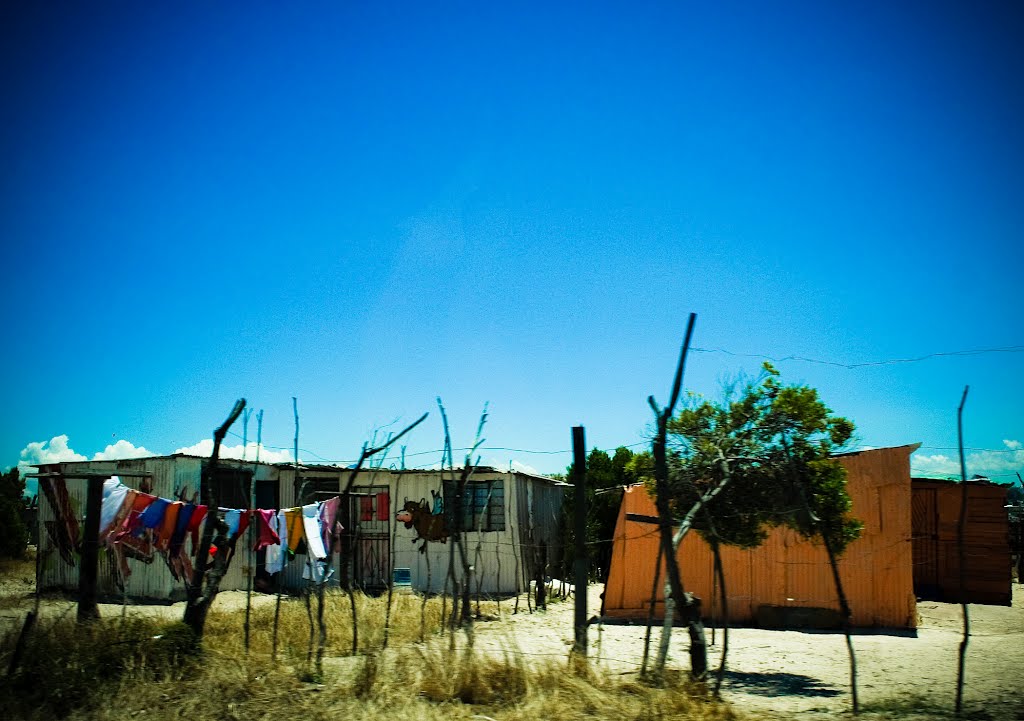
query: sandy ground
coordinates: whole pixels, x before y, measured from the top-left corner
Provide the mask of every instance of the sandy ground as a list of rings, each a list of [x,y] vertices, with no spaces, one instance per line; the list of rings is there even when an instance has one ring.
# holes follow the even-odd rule
[[[851,706],[848,657],[843,635],[836,633],[741,628],[730,631],[728,666],[722,696],[739,711],[770,719],[822,719],[848,715]],[[957,655],[962,623],[959,605],[923,601],[918,607],[921,623],[917,632],[862,632],[853,636],[858,664],[860,701],[869,718],[933,718],[951,715],[954,701]],[[969,605],[972,633],[966,659],[965,709],[967,718],[1024,721],[1024,585],[1015,584],[1013,607]],[[524,596],[514,614],[514,599],[501,602],[501,621],[476,624],[477,648],[497,653],[513,650],[535,660],[564,661],[573,642],[573,600],[551,603],[547,611],[529,612]],[[590,658],[610,673],[627,675],[637,672],[643,652],[644,628],[640,626],[590,625],[588,638]],[[9,572],[0,577],[0,628],[19,626],[32,602],[32,577]],[[688,639],[685,629],[675,629],[670,654],[670,667],[688,669]],[[180,619],[185,604],[127,606],[127,613]],[[63,598],[46,598],[41,605],[44,617],[74,616],[76,604]],[[221,609],[245,609],[245,592],[223,592],[214,603]],[[722,630],[716,630],[708,661],[716,668],[722,649]],[[590,588],[588,617],[598,615],[600,587]],[[108,617],[121,614],[121,605],[101,605],[101,614]],[[253,594],[256,604],[273,603],[273,595]],[[909,703],[916,713],[894,706],[893,702]]]
[[[765,718],[831,719],[851,709],[848,653],[842,633],[739,628],[730,630],[727,671],[721,694],[740,711],[750,710]],[[862,708],[877,716],[903,716],[894,701],[919,709],[916,718],[940,717],[954,707],[958,647],[963,633],[960,605],[922,601],[918,606],[921,622],[917,631],[861,632],[852,637],[858,664],[859,697]],[[1024,585],[1015,583],[1013,607],[970,605],[971,637],[966,655],[964,708],[967,718],[1024,720]],[[508,635],[501,627],[510,626],[521,651],[530,655],[565,654],[572,644],[572,602],[552,604],[547,612],[528,614],[509,615],[502,624],[489,624],[478,632],[481,646],[500,647]],[[591,625],[588,638],[590,654],[600,665],[616,673],[634,672],[642,658],[645,628],[637,626]],[[689,639],[684,628],[674,630],[669,665],[687,670]],[[717,669],[722,647],[722,630],[715,631],[715,644],[709,647],[709,663]],[[598,587],[591,587],[590,616],[599,611]],[[657,644],[659,630],[652,635],[652,648]],[[709,627],[706,638],[710,645],[713,633]]]

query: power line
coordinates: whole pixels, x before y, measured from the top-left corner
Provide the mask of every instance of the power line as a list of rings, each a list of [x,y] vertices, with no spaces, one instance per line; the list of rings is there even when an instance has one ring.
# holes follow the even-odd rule
[[[1024,345],[1014,345],[1010,346],[932,353],[916,357],[891,359],[853,363],[846,363],[835,361],[816,359],[795,355],[786,356],[779,358],[762,354],[756,354],[740,353],[721,348],[705,348],[691,347],[690,351],[705,353],[720,353],[731,356],[757,358],[778,363],[790,361],[795,361],[839,367],[849,369],[871,366],[912,363],[938,357],[957,357],[970,356],[994,353],[1017,353],[1024,352]]]

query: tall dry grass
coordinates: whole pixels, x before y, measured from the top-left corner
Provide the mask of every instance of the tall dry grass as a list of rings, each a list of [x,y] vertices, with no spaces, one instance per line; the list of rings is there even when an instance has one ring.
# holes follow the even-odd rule
[[[449,639],[441,637],[441,602],[433,598],[427,602],[428,640],[420,644],[420,597],[404,595],[394,597],[388,650],[382,650],[386,600],[357,596],[361,654],[352,657],[348,597],[330,593],[324,613],[331,629],[322,682],[309,682],[309,621],[303,600],[289,600],[282,607],[278,660],[270,658],[273,606],[254,612],[252,646],[246,656],[242,634],[243,612],[211,612],[201,652],[195,653],[189,630],[181,623],[136,618],[103,620],[84,627],[66,619],[41,625],[32,636],[19,672],[0,681],[0,719],[126,719],[210,721],[297,718],[314,720],[343,718],[448,721],[471,718],[504,721],[589,718],[598,720],[731,719],[732,712],[680,682],[656,689],[570,661],[531,663],[516,653],[517,639],[507,638],[506,651],[487,654],[471,649],[460,631],[455,649],[449,651]],[[14,641],[13,634],[4,639],[0,660],[5,666]]]

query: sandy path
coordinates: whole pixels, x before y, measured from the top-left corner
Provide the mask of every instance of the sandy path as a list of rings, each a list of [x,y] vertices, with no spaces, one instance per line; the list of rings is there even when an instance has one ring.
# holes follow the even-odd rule
[[[750,710],[771,718],[832,718],[850,709],[848,654],[842,634],[743,628],[730,631],[729,664],[722,695],[739,710]],[[917,700],[918,718],[931,718],[953,710],[957,653],[961,637],[960,606],[952,604],[923,602],[918,607],[922,622],[916,634],[903,632],[856,634],[853,641],[858,661],[860,703],[869,710],[891,700]],[[1015,584],[1014,607],[970,605],[972,634],[967,654],[964,697],[965,711],[978,718],[1024,721],[1024,585]],[[552,604],[549,611],[529,615],[521,601],[519,615],[503,614],[505,623],[479,625],[478,646],[500,649],[514,639],[519,650],[536,658],[564,658],[572,644],[572,602]],[[642,657],[644,633],[642,626],[590,626],[589,639],[591,657],[613,673],[635,672]],[[669,664],[678,669],[688,669],[688,639],[684,628],[674,631]],[[723,636],[718,630],[715,645],[709,648],[710,663],[717,667]],[[600,610],[596,590],[591,588],[590,615]]]

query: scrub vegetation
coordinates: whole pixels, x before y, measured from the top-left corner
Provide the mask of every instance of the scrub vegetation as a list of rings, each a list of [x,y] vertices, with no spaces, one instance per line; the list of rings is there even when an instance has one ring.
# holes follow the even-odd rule
[[[68,617],[41,624],[33,634],[17,672],[0,680],[0,717],[7,719],[188,719],[198,721],[219,719],[326,718],[491,719],[579,718],[606,719],[733,719],[735,714],[677,676],[659,689],[565,660],[526,661],[514,651],[516,639],[508,638],[508,654],[475,653],[461,632],[453,650],[443,632],[441,599],[431,599],[426,606],[431,637],[420,643],[420,597],[410,595],[394,597],[388,650],[381,650],[387,599],[359,595],[360,653],[351,657],[351,639],[345,637],[350,603],[345,595],[328,594],[325,612],[336,617],[320,682],[311,681],[309,621],[304,601],[291,599],[282,606],[279,659],[271,659],[269,634],[273,608],[254,611],[256,632],[249,655],[244,652],[241,613],[211,609],[200,648],[186,624],[134,617],[105,619],[80,626]],[[4,639],[2,662],[7,665],[17,632],[12,630]]]

